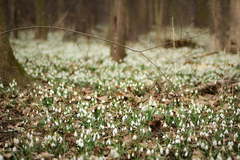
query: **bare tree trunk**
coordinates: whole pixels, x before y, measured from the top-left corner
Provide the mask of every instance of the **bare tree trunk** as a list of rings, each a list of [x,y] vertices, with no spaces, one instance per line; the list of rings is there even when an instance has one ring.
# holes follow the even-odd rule
[[[112,29],[113,31],[114,19],[114,6],[115,0],[111,0],[111,2],[110,6],[111,4],[110,9],[110,19],[109,24],[110,24],[108,28],[107,39],[112,40],[113,40],[113,33]]]
[[[155,20],[156,24],[157,36],[157,40],[160,44],[161,40],[161,28],[163,24],[163,14],[164,4],[164,0],[158,0],[154,0],[154,6]],[[158,2],[160,1],[160,3]]]
[[[24,86],[31,81],[31,77],[27,75],[23,68],[22,67],[18,62],[14,56],[13,53],[8,37],[8,34],[3,34],[5,35],[0,35],[0,83],[2,83],[5,85],[7,85],[15,79],[18,83],[19,85]],[[4,4],[3,0],[0,0],[0,33],[6,31],[6,23],[4,11]]]
[[[196,12],[194,18],[194,25],[197,27],[204,27],[208,26],[209,22],[209,16],[210,12],[209,14],[208,0],[195,0],[196,10]]]
[[[65,0],[57,0],[57,19],[58,19],[55,23],[55,25],[62,27],[64,27],[65,18],[67,17],[68,13],[69,12],[64,10],[64,5],[66,5],[65,2],[66,4]]]
[[[211,28],[211,37],[207,47],[210,51],[221,50],[225,49],[229,35],[228,36],[229,27],[228,8],[223,8],[226,7],[228,5],[226,1],[224,0],[210,0],[210,4],[212,19],[213,25]]]
[[[9,0],[9,18],[10,16],[9,24],[10,28],[15,28],[19,27],[17,25],[18,14],[17,3],[19,3],[15,0]],[[18,37],[18,32],[16,31],[17,32],[13,32],[13,35],[14,37]]]
[[[126,35],[126,26],[125,22],[126,12],[126,0],[116,0],[114,4],[114,11],[112,33],[113,31],[113,41],[120,44],[125,45]],[[124,59],[125,56],[126,58],[125,48],[116,45],[112,45],[110,54],[113,59],[114,60],[118,62],[119,62]]]
[[[230,33],[228,43],[227,50],[232,52],[235,53],[236,53],[240,51],[240,1],[238,0],[231,0],[230,3],[230,14],[231,18],[230,29]]]
[[[47,24],[47,13],[46,13],[47,11],[46,0],[36,0],[36,25],[39,26],[46,26]],[[41,39],[47,39],[48,30],[45,28],[40,28],[36,30],[36,36],[34,37]]]
[[[129,40],[136,41],[138,40],[138,36],[142,34],[146,33],[150,30],[149,25],[149,18],[148,14],[149,14],[148,8],[149,10],[148,4],[149,6],[148,0],[132,0],[128,1],[128,10],[129,20],[128,37],[127,37]]]

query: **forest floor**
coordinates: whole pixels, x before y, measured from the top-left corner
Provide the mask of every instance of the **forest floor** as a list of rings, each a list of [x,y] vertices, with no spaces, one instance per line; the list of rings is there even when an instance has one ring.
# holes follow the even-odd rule
[[[43,85],[35,85],[28,89],[18,89],[13,81],[8,88],[0,87],[0,158],[13,159],[127,159],[215,159],[240,159],[240,56],[221,52],[206,56],[206,51],[200,47],[196,49],[184,48],[174,49],[170,48],[166,49],[160,48],[150,51],[144,52],[159,68],[165,76],[158,72],[155,67],[139,54],[128,51],[128,55],[122,63],[113,62],[109,56],[109,46],[101,42],[82,38],[75,42],[64,42],[58,34],[53,33],[47,41],[32,40],[31,34],[24,34],[17,40],[12,40],[12,45],[16,56],[27,72],[35,78],[42,81]],[[134,48],[145,48],[149,46],[148,40],[145,46],[141,43],[129,45]]]

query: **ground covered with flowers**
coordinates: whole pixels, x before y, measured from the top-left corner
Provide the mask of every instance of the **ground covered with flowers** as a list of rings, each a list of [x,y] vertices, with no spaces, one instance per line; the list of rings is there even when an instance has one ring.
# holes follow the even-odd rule
[[[207,56],[195,56],[206,53],[203,48],[191,49],[187,48],[171,49],[160,48],[144,52],[159,68],[166,76],[161,75],[154,66],[139,54],[127,51],[128,55],[122,63],[113,62],[109,56],[109,46],[98,41],[79,38],[77,42],[65,42],[59,33],[52,33],[46,41],[32,40],[31,34],[22,34],[20,39],[11,41],[15,55],[28,73],[39,81],[28,89],[18,89],[16,82],[12,82],[9,87],[0,86],[0,159],[8,158],[15,159],[112,159],[213,159],[240,159],[240,60],[239,55],[228,54],[223,52]],[[142,49],[149,46],[148,42],[141,41],[137,44],[129,44],[132,48]]]

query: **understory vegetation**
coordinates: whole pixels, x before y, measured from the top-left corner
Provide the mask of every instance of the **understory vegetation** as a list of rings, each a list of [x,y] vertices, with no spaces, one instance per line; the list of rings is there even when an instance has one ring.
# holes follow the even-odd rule
[[[240,63],[239,54],[229,54],[222,52],[207,56],[194,56],[206,53],[204,49],[200,47],[196,49],[184,48],[159,48],[143,53],[157,65],[164,76],[149,62],[140,54],[127,51],[127,56],[122,63],[115,63],[109,56],[109,45],[98,41],[84,38],[79,38],[77,42],[65,42],[59,33],[51,33],[46,41],[32,40],[32,33],[24,34],[18,39],[11,40],[12,47],[15,55],[29,75],[40,81],[28,89],[19,89],[14,80],[7,89],[0,85],[0,158],[25,159],[50,159],[54,158],[85,159],[173,159],[240,159]],[[133,48],[151,47],[148,37],[147,40],[134,44],[128,44]]]

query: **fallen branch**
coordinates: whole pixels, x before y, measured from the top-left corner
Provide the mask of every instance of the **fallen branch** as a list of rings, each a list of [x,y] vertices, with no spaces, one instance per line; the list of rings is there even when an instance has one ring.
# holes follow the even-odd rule
[[[198,55],[196,55],[189,58],[193,58],[191,59],[201,58],[207,56],[213,55],[219,53],[219,51],[212,51],[214,52],[205,53]]]

